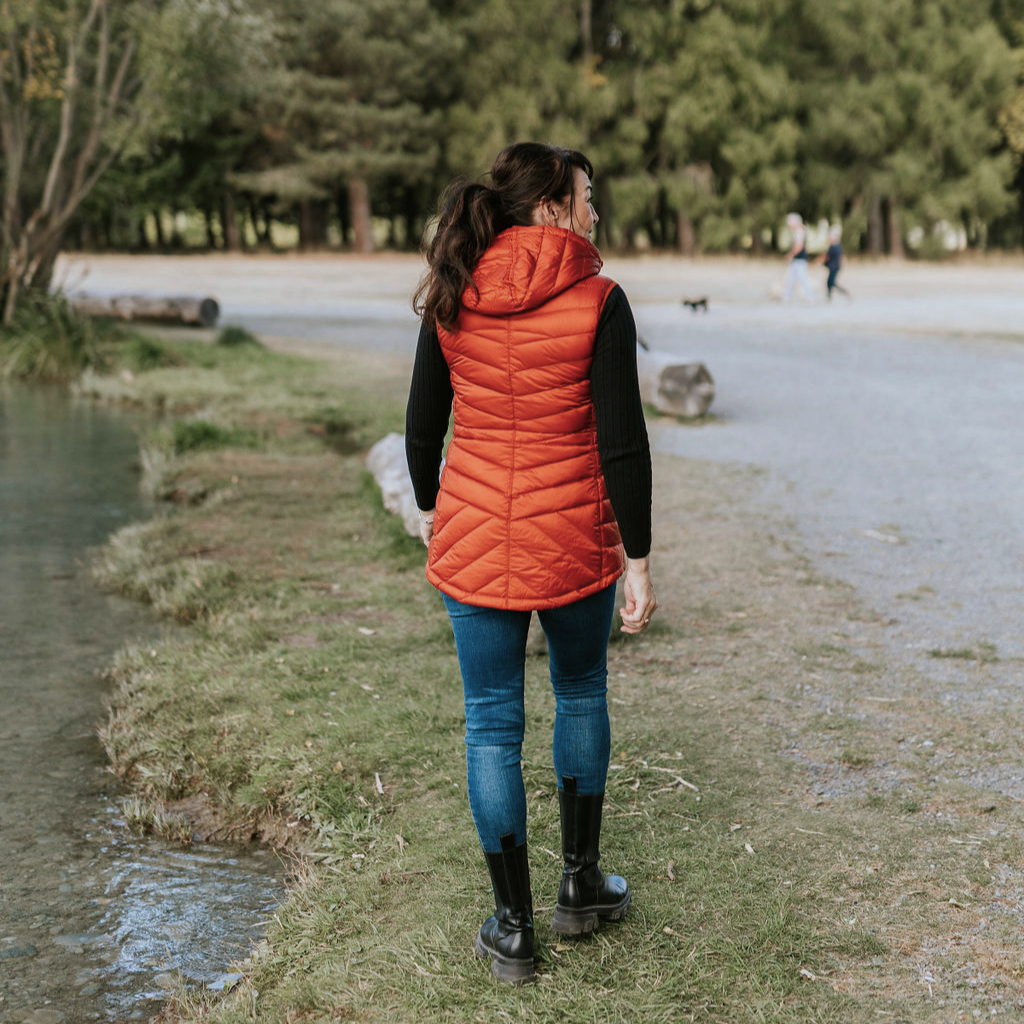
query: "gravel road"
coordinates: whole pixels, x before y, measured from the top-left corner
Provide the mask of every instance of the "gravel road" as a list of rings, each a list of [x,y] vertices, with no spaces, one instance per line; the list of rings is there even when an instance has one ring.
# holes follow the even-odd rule
[[[1001,659],[1021,659],[1024,647],[1024,263],[1009,260],[963,265],[851,264],[841,277],[854,299],[784,306],[771,297],[781,281],[781,261],[649,259],[610,260],[606,271],[626,287],[641,334],[651,346],[704,362],[717,381],[711,420],[697,427],[659,423],[652,432],[657,448],[689,457],[752,466],[762,471],[764,502],[790,517],[816,567],[857,587],[867,603],[890,619],[894,655],[922,662],[930,652],[990,643]],[[408,302],[421,268],[417,257],[383,255],[372,257],[77,257],[63,261],[59,273],[68,286],[99,293],[132,292],[212,294],[222,303],[222,323],[238,323],[260,333],[411,356],[417,326]],[[707,295],[710,312],[690,313],[679,299]],[[1022,661],[1005,660],[1007,676],[1020,677]]]

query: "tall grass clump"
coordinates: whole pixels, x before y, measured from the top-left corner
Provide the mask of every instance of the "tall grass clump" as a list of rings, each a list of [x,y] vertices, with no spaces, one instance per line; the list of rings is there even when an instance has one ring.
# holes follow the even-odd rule
[[[182,455],[193,452],[213,450],[228,447],[257,447],[260,440],[253,431],[235,427],[226,428],[202,419],[176,421],[171,428],[170,445],[175,455]]]
[[[0,373],[3,377],[33,381],[65,381],[73,379],[87,369],[101,367],[105,362],[101,332],[93,321],[76,313],[63,295],[40,290],[26,294],[19,305],[12,324],[0,330]]]
[[[223,329],[217,337],[216,344],[223,347],[232,347],[247,346],[263,348],[262,344],[254,335],[244,328],[236,325],[229,325]]]

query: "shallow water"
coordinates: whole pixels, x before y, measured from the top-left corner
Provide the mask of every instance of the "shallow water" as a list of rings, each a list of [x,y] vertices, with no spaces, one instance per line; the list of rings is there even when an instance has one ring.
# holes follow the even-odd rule
[[[87,552],[120,526],[151,514],[139,496],[136,464],[139,415],[113,411],[46,389],[2,387],[0,391],[0,940],[0,1021],[40,1023],[145,1019],[155,1012],[176,971],[192,982],[217,986],[231,983],[233,963],[245,957],[282,892],[283,867],[269,851],[204,846],[188,850],[129,834],[118,817],[118,792],[95,731],[104,714],[101,670],[126,640],[156,636],[162,627],[137,604],[96,591],[85,563]]]

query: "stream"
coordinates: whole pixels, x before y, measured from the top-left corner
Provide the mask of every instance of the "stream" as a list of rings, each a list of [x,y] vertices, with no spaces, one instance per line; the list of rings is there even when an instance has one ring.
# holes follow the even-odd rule
[[[0,708],[0,1023],[47,1024],[148,1019],[159,1011],[163,998],[180,983],[228,988],[282,895],[286,868],[271,850],[207,845],[188,848],[131,833],[119,816],[120,789],[108,770],[96,728],[105,715],[102,670],[125,641],[154,639],[164,627],[139,604],[97,591],[87,567],[88,551],[120,527],[153,514],[138,493],[137,430],[146,423],[141,414],[107,409],[52,389],[0,385]]]

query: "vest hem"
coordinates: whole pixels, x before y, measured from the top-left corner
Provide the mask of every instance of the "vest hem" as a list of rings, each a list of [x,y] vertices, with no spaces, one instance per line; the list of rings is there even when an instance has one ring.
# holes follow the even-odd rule
[[[538,611],[567,606],[603,590],[617,581],[624,574],[624,565],[614,572],[608,573],[592,583],[567,593],[543,598],[538,597],[518,599],[505,598],[495,595],[483,595],[458,588],[439,578],[428,569],[426,575],[429,582],[440,592],[464,604],[479,607],[513,611]]]

